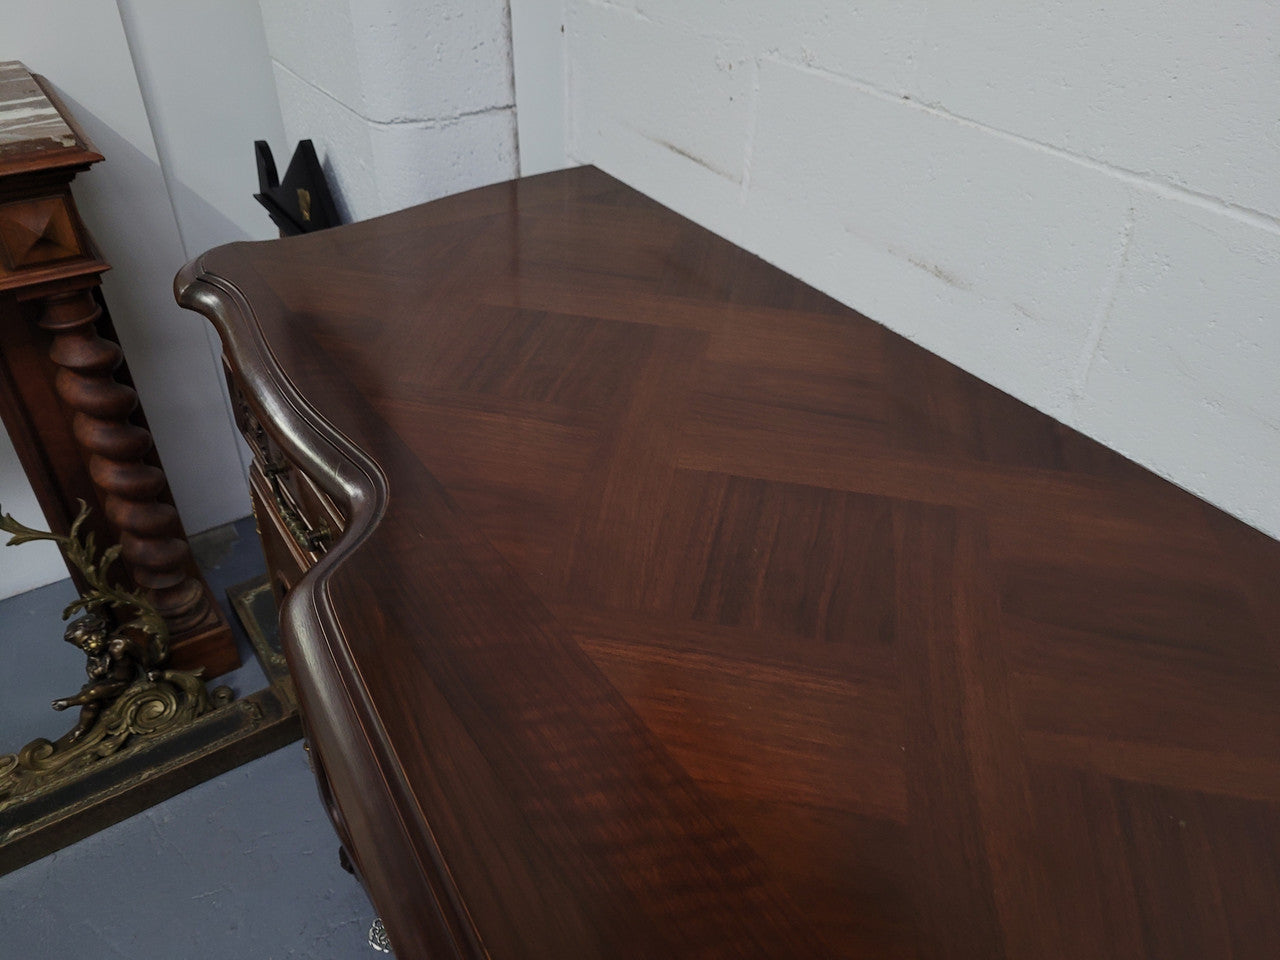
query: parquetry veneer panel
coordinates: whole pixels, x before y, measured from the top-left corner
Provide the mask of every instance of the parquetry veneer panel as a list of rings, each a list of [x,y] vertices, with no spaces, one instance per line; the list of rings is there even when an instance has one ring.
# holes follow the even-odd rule
[[[263,449],[256,495],[270,556],[278,557],[285,636],[329,808],[401,956],[591,957],[1269,958],[1280,954],[1280,674],[1277,653],[1279,545],[587,167],[496,186],[306,238],[220,248],[191,263],[179,278],[180,299],[213,318]],[[310,475],[333,508],[270,486],[270,473]],[[288,511],[307,535],[325,523],[333,537],[313,550],[295,537]]]

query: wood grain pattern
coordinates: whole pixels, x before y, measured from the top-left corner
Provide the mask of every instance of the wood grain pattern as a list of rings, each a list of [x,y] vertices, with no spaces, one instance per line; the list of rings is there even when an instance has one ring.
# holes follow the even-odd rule
[[[52,335],[49,357],[58,368],[54,381],[95,488],[100,492],[105,518],[119,534],[120,555],[131,578],[176,636],[218,627],[216,606],[203,582],[188,572],[194,562],[176,508],[164,499],[168,492],[167,478],[160,467],[146,461],[154,446],[149,430],[130,421],[139,405],[137,391],[114,376],[125,356],[119,344],[100,335],[97,328],[102,312],[91,292],[86,290],[45,298],[39,325]]]
[[[332,498],[347,527],[286,597],[285,638],[334,819],[402,957],[849,957],[950,958],[1272,957],[1280,953],[1280,678],[1276,642],[1279,545],[591,169],[585,168],[504,184],[306,238],[220,248],[191,263],[178,278],[179,300],[214,319],[247,404],[278,449]]]
[[[178,669],[204,668],[210,678],[239,666],[240,656],[228,624],[196,566],[105,303],[98,288],[108,264],[101,258],[79,215],[71,189],[72,179],[102,159],[44,78],[30,74],[20,62],[0,62],[0,415],[52,531],[66,535],[82,501],[93,508],[82,528],[101,544],[122,543],[124,562],[112,574],[148,593],[170,627],[171,666]],[[67,569],[79,590],[87,589],[83,574],[70,563]]]

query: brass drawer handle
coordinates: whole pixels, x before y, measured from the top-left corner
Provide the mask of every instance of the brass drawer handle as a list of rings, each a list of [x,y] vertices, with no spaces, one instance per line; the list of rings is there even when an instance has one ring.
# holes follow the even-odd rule
[[[268,480],[278,514],[286,529],[299,548],[305,551],[315,553],[321,552],[332,538],[332,533],[326,524],[313,528],[289,502],[284,493],[279,478],[281,474],[287,472],[290,467],[281,460],[264,466],[264,473]]]
[[[281,458],[276,460],[269,460],[262,464],[263,475],[269,480],[272,480],[288,472],[291,468],[291,464]]]

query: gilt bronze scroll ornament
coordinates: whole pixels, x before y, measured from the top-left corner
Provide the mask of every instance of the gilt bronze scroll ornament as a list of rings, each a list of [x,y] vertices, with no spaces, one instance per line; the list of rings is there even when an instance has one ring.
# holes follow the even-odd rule
[[[81,509],[67,536],[26,527],[7,514],[0,514],[0,529],[12,535],[8,546],[38,540],[54,540],[90,587],[63,611],[63,620],[80,613],[65,629],[64,639],[85,652],[88,678],[77,693],[53,700],[52,708],[59,711],[79,706],[78,722],[56,742],[38,737],[15,754],[0,756],[0,810],[21,798],[51,786],[120,751],[125,745],[172,730],[233,699],[230,690],[222,686],[209,695],[200,671],[188,672],[164,669],[169,655],[169,627],[149,600],[137,591],[125,591],[111,582],[110,571],[121,551],[119,544],[109,547],[98,556],[92,533],[81,537],[81,528],[90,510],[81,500]]]

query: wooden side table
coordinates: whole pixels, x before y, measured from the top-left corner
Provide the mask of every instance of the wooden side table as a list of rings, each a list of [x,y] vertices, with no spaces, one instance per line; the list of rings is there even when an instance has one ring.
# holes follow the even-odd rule
[[[103,159],[44,83],[16,61],[0,63],[0,414],[52,530],[66,533],[82,499],[95,507],[89,521],[99,543],[120,542],[126,574],[152,599],[172,629],[172,664],[180,670],[203,666],[211,677],[236,667],[240,660],[230,629],[196,566],[100,290],[101,274],[109,268],[93,244],[77,211],[70,185],[76,175]],[[68,566],[73,580],[83,589],[82,574]]]

